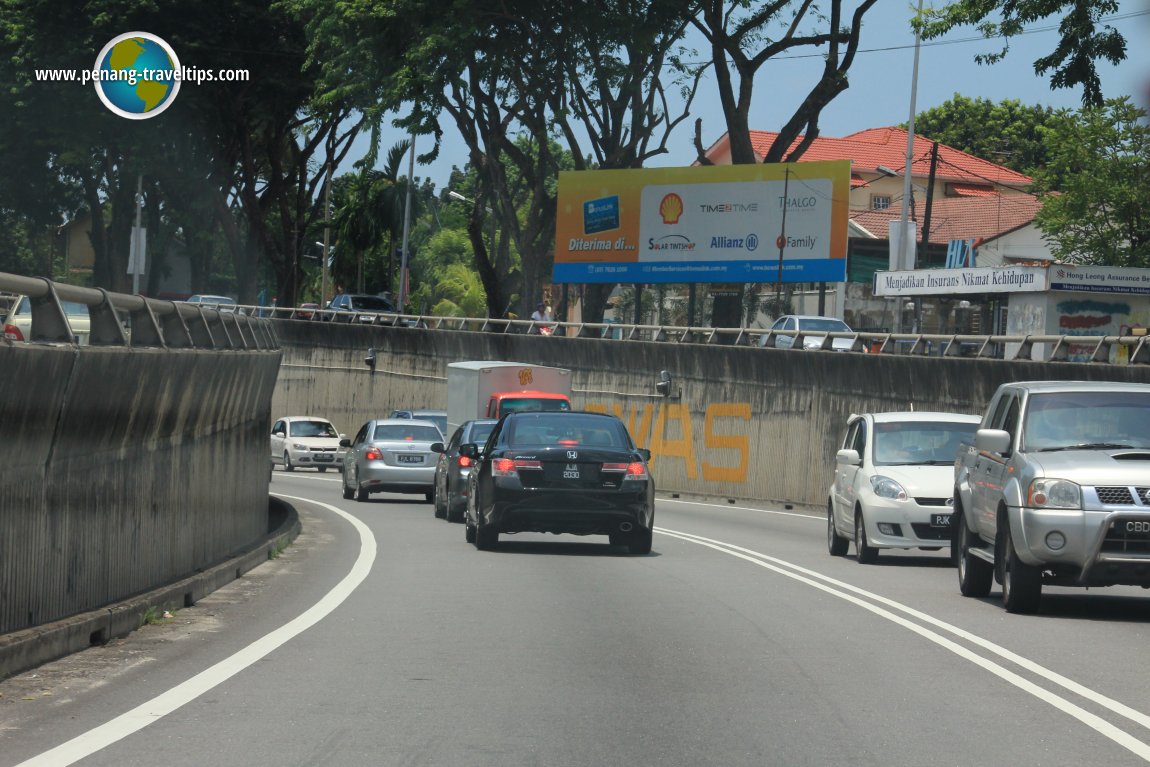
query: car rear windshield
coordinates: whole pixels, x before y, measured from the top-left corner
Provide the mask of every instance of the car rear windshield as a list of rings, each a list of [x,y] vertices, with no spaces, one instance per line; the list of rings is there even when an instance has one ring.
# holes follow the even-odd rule
[[[849,327],[844,322],[833,319],[805,319],[800,321],[800,330],[805,332],[814,331],[837,332],[851,332]]]
[[[294,421],[290,423],[289,436],[294,437],[327,437],[336,438],[339,436],[335,428],[331,423],[324,421]]]
[[[1150,448],[1150,392],[1114,391],[1083,391],[1079,392],[1054,392],[1031,395],[1028,401],[1022,447],[1026,450],[1055,450],[1078,446],[1096,446]]]
[[[912,465],[916,464],[937,465],[954,464],[960,444],[965,440],[971,441],[979,423],[907,421],[899,422],[875,423],[873,464],[878,465]]]
[[[363,296],[351,297],[349,304],[350,308],[356,310],[389,311],[393,311],[393,306],[385,299],[379,297]]]
[[[411,423],[413,424],[387,424],[376,426],[372,440],[379,441],[403,441],[432,442],[441,441],[442,437],[437,428],[429,425]]]
[[[576,415],[556,415],[541,413],[517,417],[508,424],[506,442],[511,447],[539,446],[600,447],[622,449],[629,449],[629,440],[620,423],[609,418]]]
[[[475,424],[471,426],[469,438],[465,441],[473,443],[482,444],[486,442],[495,425],[495,421],[490,423]]]
[[[538,411],[570,411],[570,404],[567,400],[559,399],[533,398],[508,398],[502,400],[501,409],[503,413]]]

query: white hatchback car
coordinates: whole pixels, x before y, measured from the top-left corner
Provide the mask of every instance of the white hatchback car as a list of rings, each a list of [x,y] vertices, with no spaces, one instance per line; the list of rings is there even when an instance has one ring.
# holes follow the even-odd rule
[[[855,332],[841,319],[814,315],[785,315],[778,318],[771,326],[770,331],[790,331],[795,335],[765,333],[760,336],[759,345],[764,346],[771,342],[775,348],[786,349],[794,348],[797,340],[801,338],[801,348],[805,350],[822,350],[827,333],[851,333]],[[855,338],[842,337],[831,338],[829,348],[834,351],[853,351]]]
[[[958,450],[963,440],[972,440],[981,420],[981,416],[936,412],[893,412],[851,415],[841,449],[837,452],[833,483],[828,492],[828,552],[834,556],[844,556],[853,538],[859,564],[874,563],[881,548],[937,550],[950,544],[953,505],[954,467]]]
[[[322,472],[330,468],[342,471],[344,450],[340,445],[340,440],[345,438],[328,419],[309,416],[297,416],[278,419],[273,425],[270,442],[272,464],[282,464],[285,471],[292,471],[296,468],[315,468]]]

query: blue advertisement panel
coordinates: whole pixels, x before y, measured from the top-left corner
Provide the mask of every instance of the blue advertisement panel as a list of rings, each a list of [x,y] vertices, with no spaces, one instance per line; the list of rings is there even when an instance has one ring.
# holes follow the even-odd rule
[[[564,172],[560,174],[554,283],[631,282],[653,283],[714,282],[845,282],[850,162],[837,161],[765,165],[709,166],[629,170]]]

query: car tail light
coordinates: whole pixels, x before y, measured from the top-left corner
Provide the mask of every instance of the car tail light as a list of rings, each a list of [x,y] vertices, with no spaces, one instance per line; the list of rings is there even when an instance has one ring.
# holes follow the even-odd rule
[[[467,456],[458,456],[457,460],[459,468],[465,468],[470,467],[473,463],[472,459]]]
[[[536,460],[529,460],[500,458],[493,461],[492,466],[493,476],[510,477],[517,476],[517,471],[521,469],[542,469],[542,465],[540,461]]]
[[[605,472],[624,472],[623,480],[645,480],[650,479],[645,465],[641,462],[632,462],[630,463],[603,463],[601,470]]]
[[[364,456],[365,459],[371,461],[377,461],[382,459],[382,455],[381,451],[373,447],[374,448],[369,448],[365,451]]]
[[[5,324],[3,329],[4,333],[4,336],[7,340],[23,342],[25,340],[20,330],[15,325],[9,324]]]

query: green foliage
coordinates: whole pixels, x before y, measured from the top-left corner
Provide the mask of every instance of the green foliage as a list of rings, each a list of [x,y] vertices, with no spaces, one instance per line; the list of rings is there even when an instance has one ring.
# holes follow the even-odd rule
[[[957,0],[924,12],[923,35],[927,40],[939,37],[956,28],[973,25],[988,38],[1005,38],[1004,47],[996,53],[976,55],[975,59],[981,63],[994,64],[1006,56],[1011,38],[1025,32],[1027,26],[1051,19],[1058,20],[1060,37],[1054,51],[1033,61],[1034,71],[1041,76],[1051,71],[1051,89],[1083,87],[1082,102],[1084,106],[1102,107],[1103,97],[1096,62],[1100,59],[1116,65],[1126,58],[1126,40],[1118,31],[1102,22],[1104,16],[1118,12],[1118,0]]]
[[[972,99],[956,93],[950,100],[915,116],[915,133],[993,163],[1030,176],[1047,165],[1050,147],[1042,138],[1041,129],[1062,117],[1050,107],[1024,105],[1017,100],[1008,99],[997,103],[983,98]]]
[[[1051,148],[1049,166],[1037,175],[1039,189],[1059,193],[1047,195],[1036,220],[1057,259],[1066,263],[1137,267],[1150,267],[1150,140],[1150,126],[1146,121],[1146,112],[1122,98],[1106,101],[1102,108],[1083,108],[1071,119],[1056,121],[1042,131],[1042,138]]]

